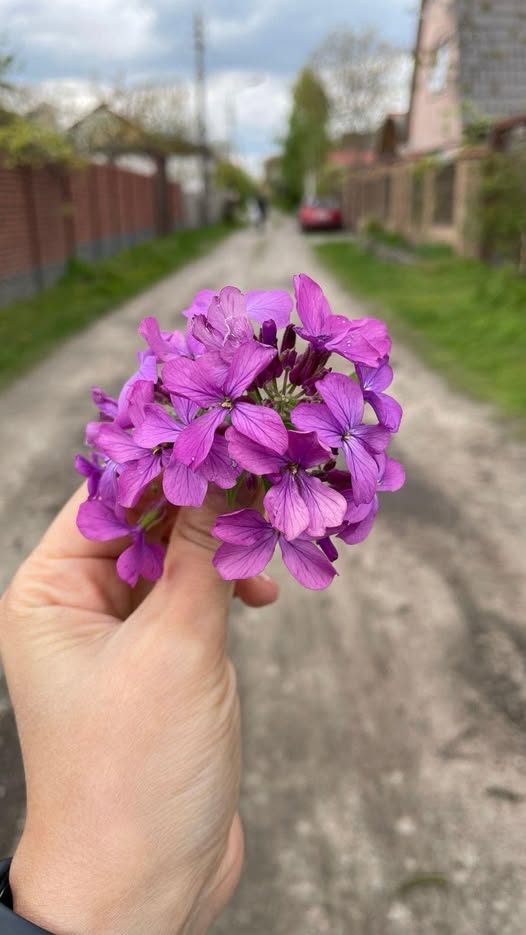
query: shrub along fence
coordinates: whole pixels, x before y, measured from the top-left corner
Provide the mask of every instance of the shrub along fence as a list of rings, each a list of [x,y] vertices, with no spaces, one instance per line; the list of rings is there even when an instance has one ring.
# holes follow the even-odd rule
[[[0,306],[34,293],[55,281],[63,272],[69,258],[75,256],[88,260],[100,259],[135,243],[156,236],[156,208],[159,196],[157,178],[136,173],[111,164],[92,164],[84,168],[69,170],[51,166],[40,168],[25,167],[13,168],[0,167]],[[168,183],[168,211],[173,230],[184,222],[183,200],[180,185]]]

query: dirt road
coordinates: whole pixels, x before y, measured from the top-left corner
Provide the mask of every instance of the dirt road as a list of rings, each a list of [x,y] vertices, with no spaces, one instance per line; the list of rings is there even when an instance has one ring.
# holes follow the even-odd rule
[[[406,411],[395,453],[407,464],[408,482],[401,494],[384,495],[380,517],[371,539],[341,556],[339,580],[324,594],[305,593],[275,565],[283,587],[281,604],[261,613],[235,608],[231,631],[231,652],[238,669],[244,716],[245,769],[242,804],[247,840],[246,871],[235,901],[214,931],[222,935],[525,935],[526,911],[526,451],[491,411],[454,393],[404,347],[395,346],[396,392]],[[1,580],[4,584],[77,482],[70,463],[81,442],[83,423],[92,416],[88,388],[94,383],[115,390],[133,365],[137,323],[145,314],[156,314],[166,327],[177,323],[177,313],[197,288],[231,283],[244,287],[289,287],[292,273],[305,271],[324,284],[336,312],[357,313],[358,307],[311,257],[309,244],[280,219],[266,235],[240,231],[211,254],[133,301],[70,342],[0,398],[0,524]],[[21,823],[23,786],[11,715],[3,695],[0,728],[2,820],[1,852],[11,851]]]

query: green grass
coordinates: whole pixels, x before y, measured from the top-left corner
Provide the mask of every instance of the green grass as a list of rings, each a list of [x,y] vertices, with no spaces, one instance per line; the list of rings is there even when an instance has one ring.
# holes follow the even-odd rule
[[[65,274],[56,284],[29,299],[18,301],[0,309],[0,386],[4,386],[39,361],[60,342],[166,275],[173,272],[209,250],[233,229],[229,226],[218,224],[201,229],[180,231],[169,236],[138,244],[98,263],[88,263],[75,259],[71,261]]]
[[[316,249],[321,259],[350,291],[369,300],[388,321],[394,332],[411,341],[431,364],[444,371],[456,386],[478,397],[496,404],[509,416],[526,417],[526,279],[510,268],[491,268],[476,261],[453,257],[436,258],[410,266],[403,266],[374,257],[352,242],[320,244]]]

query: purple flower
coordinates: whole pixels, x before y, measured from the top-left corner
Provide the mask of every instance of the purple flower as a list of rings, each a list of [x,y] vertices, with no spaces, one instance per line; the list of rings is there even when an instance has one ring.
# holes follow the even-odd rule
[[[368,367],[364,365],[356,364],[356,372],[363,392],[364,400],[370,404],[380,423],[392,432],[398,432],[402,416],[402,408],[396,399],[383,392],[392,383],[393,377],[392,369],[386,359],[378,368]]]
[[[291,542],[284,537],[267,522],[257,511],[245,509],[218,517],[212,532],[223,543],[218,549],[212,561],[224,580],[234,580],[250,577],[261,573],[271,559],[278,541],[285,565],[293,576],[305,587],[316,590],[326,588],[331,582],[336,572],[326,555],[312,542],[305,538],[299,538]]]
[[[76,524],[85,537],[92,540],[105,541],[132,535],[132,544],[123,551],[117,562],[117,570],[120,577],[134,588],[140,576],[150,580],[156,580],[162,575],[164,550],[160,544],[146,542],[144,529],[139,524],[132,526],[127,522],[124,509],[120,506],[114,510],[101,501],[89,500],[80,505]]]
[[[336,316],[332,314],[329,304],[320,286],[308,276],[304,274],[294,275],[294,282],[297,310],[303,327],[297,329],[297,333],[317,350],[330,350],[332,342],[341,340],[349,328],[349,320],[342,316]]]
[[[82,454],[76,454],[74,462],[75,468],[79,474],[87,478],[88,495],[89,499],[94,499],[97,495],[100,481],[104,468],[100,465],[98,456],[94,453],[91,453],[90,460],[86,459]]]
[[[373,455],[383,451],[389,443],[391,433],[383,426],[362,424],[364,401],[362,391],[356,382],[346,375],[338,373],[331,373],[315,384],[324,403],[300,403],[291,413],[292,423],[304,431],[315,431],[322,442],[334,449],[342,448],[352,480],[353,492],[356,503],[367,503],[371,501],[376,489],[378,467]]]
[[[327,462],[331,457],[331,451],[319,442],[315,432],[305,432],[288,431],[288,447],[284,453],[278,453],[242,435],[231,427],[226,433],[230,452],[237,463],[255,475],[270,475],[273,485],[264,496],[264,506],[272,526],[283,533],[287,540],[297,539],[303,532],[314,538],[322,537],[328,527],[339,526],[343,520],[347,505],[343,496],[316,477],[309,475],[307,469]]]
[[[237,288],[229,286],[221,290],[219,295],[213,297],[206,315],[198,314],[192,320],[192,334],[203,345],[206,350],[227,353],[227,359],[231,358],[234,350],[242,344],[253,339],[254,333],[247,315],[246,302],[244,295]]]
[[[146,406],[144,420],[134,433],[134,440],[138,445],[151,450],[161,445],[172,443],[174,447],[169,461],[165,468],[163,476],[163,489],[168,501],[175,505],[200,506],[203,502],[210,481],[224,489],[232,488],[235,484],[239,471],[232,462],[225,439],[219,436],[215,437],[210,451],[199,469],[194,470],[181,462],[178,457],[177,441],[184,428],[192,423],[198,410],[197,405],[188,400],[173,396],[172,403],[177,417],[177,421],[161,406],[157,404]]]
[[[336,534],[347,544],[356,544],[361,542],[369,535],[379,508],[379,497],[375,494],[370,504],[357,504],[354,500],[352,489],[348,488],[341,491],[348,503],[342,528]],[[398,491],[405,483],[405,472],[403,466],[397,461],[389,457],[384,453],[375,455],[378,471],[376,491]],[[337,482],[338,489],[342,488],[342,474]]]
[[[285,452],[288,441],[287,432],[279,415],[273,409],[240,400],[259,373],[267,366],[276,354],[276,350],[252,340],[235,349],[230,365],[222,365],[215,355],[209,354],[196,361],[184,359],[167,363],[163,370],[163,382],[172,394],[189,399],[207,411],[184,429],[177,442],[177,457],[185,464],[197,468],[202,464],[210,451],[217,430],[229,416],[233,425],[243,434],[277,451]]]
[[[133,436],[116,424],[102,423],[95,436],[94,441],[96,448],[117,463],[121,469],[118,480],[119,500],[124,507],[133,507],[139,500],[146,487],[161,473],[163,466],[163,451],[153,451],[138,444]]]
[[[384,322],[378,319],[370,318],[349,320],[348,325],[348,330],[340,339],[331,343],[329,349],[354,363],[361,363],[368,366],[377,367],[390,351],[392,343]]]
[[[196,340],[188,328],[186,336],[177,331],[169,332],[161,332],[156,318],[149,316],[142,320],[139,326],[139,333],[145,340],[158,361],[163,363],[181,356],[193,357],[203,351],[203,346]]]
[[[137,357],[140,367],[123,386],[117,401],[103,392],[99,387],[92,387],[92,396],[93,400],[103,415],[115,421],[123,428],[129,428],[132,424],[129,417],[129,394],[131,389],[136,381],[147,381],[154,385],[157,381],[157,363],[155,355],[149,350],[138,352]]]
[[[350,320],[343,316],[333,315],[328,302],[320,286],[303,273],[294,277],[294,281],[298,314],[304,326],[297,332],[316,349],[335,352],[353,362],[358,362],[375,367],[390,352],[391,342],[385,325],[381,320],[369,318]]]
[[[244,304],[239,304],[240,313],[245,316],[261,323],[268,320],[273,320],[278,328],[283,328],[288,325],[292,308],[292,300],[289,294],[283,290],[252,290],[243,295]],[[218,294],[213,290],[206,289],[198,292],[194,298],[190,307],[182,312],[185,317],[193,318],[198,315],[206,315],[209,310],[214,299],[219,299],[219,305],[224,289]],[[225,287],[230,290],[234,290],[242,295],[239,290],[234,287]]]

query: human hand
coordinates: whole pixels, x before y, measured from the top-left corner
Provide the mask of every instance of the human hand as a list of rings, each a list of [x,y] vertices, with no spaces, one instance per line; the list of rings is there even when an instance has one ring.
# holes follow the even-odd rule
[[[15,912],[58,935],[168,935],[204,933],[232,895],[240,873],[243,850],[242,830],[237,810],[240,769],[239,708],[234,671],[225,653],[226,623],[234,586],[221,579],[211,564],[213,511],[211,503],[199,510],[179,509],[171,531],[163,576],[153,587],[144,585],[132,590],[115,575],[114,558],[122,549],[122,542],[90,542],[79,533],[74,522],[84,489],[68,503],[18,573],[0,603],[0,647],[22,747],[27,787],[27,821],[13,860],[10,877]],[[238,583],[237,593],[251,607],[275,601],[278,587],[269,579],[261,577]]]

